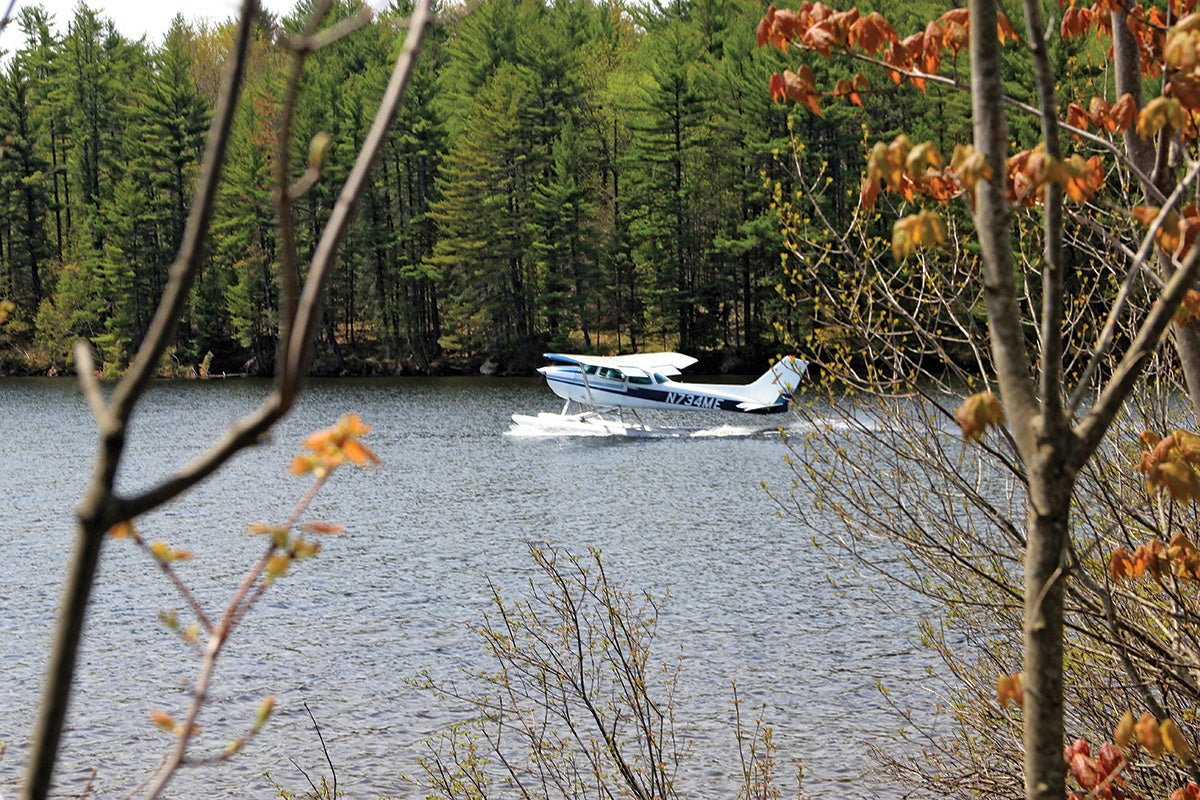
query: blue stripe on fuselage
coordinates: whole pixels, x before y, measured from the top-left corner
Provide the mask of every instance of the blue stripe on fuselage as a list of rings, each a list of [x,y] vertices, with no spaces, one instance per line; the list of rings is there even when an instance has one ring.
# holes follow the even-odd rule
[[[545,375],[549,382],[557,382],[565,386],[591,392],[592,398],[597,402],[610,402],[618,406],[623,399],[688,409],[718,410],[746,413],[747,410],[739,407],[743,401],[737,399],[714,396],[692,391],[684,391],[654,386],[642,386],[607,379],[597,375],[589,376],[588,381],[584,382],[580,369],[576,367],[560,367]],[[776,405],[753,409],[748,413],[777,413],[787,410],[786,398],[780,397]]]

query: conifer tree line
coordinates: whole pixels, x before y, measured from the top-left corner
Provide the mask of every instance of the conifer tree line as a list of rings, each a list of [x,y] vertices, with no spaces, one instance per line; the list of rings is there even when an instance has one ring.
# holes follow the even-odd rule
[[[325,374],[429,373],[490,363],[500,370],[528,370],[547,348],[605,352],[671,348],[731,361],[763,359],[797,323],[779,297],[781,235],[773,204],[773,183],[788,181],[789,117],[765,90],[778,55],[754,45],[754,29],[765,5],[757,0],[679,0],[668,6],[610,0],[486,0],[474,6],[441,6],[404,108],[348,236],[327,300],[314,371]],[[22,5],[12,25],[0,34],[0,124],[0,296],[14,307],[0,333],[0,374],[43,374],[70,371],[73,342],[88,339],[105,371],[119,374],[142,338],[177,247],[230,36],[230,26],[176,18],[160,44],[128,39],[101,13],[81,3],[69,20],[54,19],[37,4]],[[303,0],[291,15],[260,26],[246,93],[253,100],[238,121],[202,276],[177,334],[166,372],[269,373],[273,367],[278,311],[277,231],[269,189],[284,64],[272,36],[303,18]],[[310,252],[369,122],[367,112],[382,90],[407,9],[398,2],[371,25],[311,57],[300,112],[297,161],[304,164],[311,141],[325,141],[322,178],[294,204],[301,253]],[[801,122],[829,159],[859,158],[861,133],[815,117]]]

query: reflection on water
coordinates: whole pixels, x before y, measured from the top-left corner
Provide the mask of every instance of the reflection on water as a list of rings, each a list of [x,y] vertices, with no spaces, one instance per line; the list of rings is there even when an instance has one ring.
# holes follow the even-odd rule
[[[890,741],[900,721],[882,708],[876,685],[881,680],[900,703],[925,703],[918,690],[931,658],[913,645],[921,610],[910,597],[872,598],[852,575],[838,575],[834,591],[826,562],[776,512],[759,484],[785,485],[792,480],[776,435],[643,440],[505,437],[512,411],[552,410],[557,404],[539,380],[466,378],[314,382],[271,442],[250,452],[186,498],[142,521],[143,534],[197,554],[181,570],[207,604],[221,604],[261,544],[245,533],[247,523],[283,519],[305,486],[285,469],[301,438],[353,410],[375,427],[368,440],[385,464],[377,471],[340,473],[314,506],[312,517],[340,522],[348,530],[269,592],[220,660],[202,741],[216,751],[247,726],[262,695],[275,693],[279,711],[264,735],[231,765],[189,768],[170,788],[175,797],[273,797],[264,769],[294,790],[305,786],[295,764],[316,776],[327,768],[303,707],[306,702],[319,722],[347,797],[419,797],[400,775],[414,773],[420,738],[447,720],[445,709],[408,683],[423,669],[445,676],[462,667],[485,667],[482,650],[466,628],[488,606],[488,578],[515,593],[535,572],[525,544],[542,541],[577,552],[601,548],[609,572],[632,587],[670,595],[659,624],[659,653],[666,660],[682,648],[684,662],[676,725],[694,745],[682,796],[727,798],[736,792],[737,750],[731,731],[733,682],[747,711],[762,708],[776,731],[781,766],[804,763],[806,792],[821,797],[895,791],[863,779],[866,744]],[[11,744],[0,766],[0,796],[15,793],[71,536],[70,510],[82,491],[96,443],[87,407],[67,380],[0,381],[0,493],[0,740]],[[125,792],[167,743],[147,720],[152,709],[182,710],[193,665],[182,645],[155,620],[156,611],[180,605],[159,572],[129,547],[115,541],[106,549],[88,627],[61,775],[63,793],[77,792],[94,765],[100,797]],[[266,390],[265,384],[244,381],[157,384],[137,416],[121,487],[146,487],[204,448],[228,422],[250,411]]]

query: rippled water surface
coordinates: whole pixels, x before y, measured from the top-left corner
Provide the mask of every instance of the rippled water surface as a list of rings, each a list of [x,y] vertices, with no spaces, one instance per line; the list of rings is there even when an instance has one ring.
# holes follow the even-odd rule
[[[303,436],[354,410],[375,427],[368,440],[385,464],[374,472],[340,471],[316,503],[311,516],[343,523],[348,530],[268,593],[219,663],[204,735],[216,749],[245,725],[262,695],[277,694],[278,712],[265,733],[231,764],[185,770],[168,791],[173,797],[272,797],[264,769],[293,791],[306,788],[300,767],[315,777],[328,770],[304,703],[321,725],[342,788],[353,798],[422,796],[400,776],[415,773],[421,739],[448,720],[439,703],[409,683],[423,670],[449,676],[462,667],[487,667],[481,646],[467,629],[489,604],[488,579],[514,592],[535,573],[526,543],[545,542],[577,553],[599,547],[610,574],[634,588],[670,594],[659,623],[659,652],[665,660],[682,648],[684,666],[675,724],[693,746],[683,796],[733,797],[737,765],[730,687],[735,680],[746,710],[762,708],[775,730],[782,773],[804,763],[806,792],[819,797],[899,793],[859,775],[869,768],[864,743],[887,743],[901,723],[881,703],[875,684],[882,680],[900,703],[924,703],[919,690],[930,657],[913,645],[921,610],[910,597],[868,598],[850,575],[835,575],[842,592],[832,589],[830,566],[776,510],[761,486],[791,483],[778,435],[721,427],[715,437],[640,441],[506,437],[510,413],[557,409],[540,380],[465,378],[315,382],[269,444],[248,453],[199,489],[142,522],[143,534],[195,552],[182,571],[206,604],[221,604],[261,544],[244,532],[248,522],[282,520],[306,486],[285,469]],[[89,412],[71,382],[59,380],[0,380],[0,741],[10,745],[0,765],[0,796],[11,796],[18,782],[72,534],[71,510],[82,492],[96,444]],[[167,745],[147,720],[152,709],[182,709],[195,662],[155,616],[180,602],[157,569],[125,542],[111,542],[103,557],[60,774],[60,793],[77,793],[94,766],[100,797],[122,796]],[[121,485],[130,490],[149,485],[201,450],[231,421],[251,410],[269,388],[255,381],[155,384],[137,416]],[[695,417],[716,427],[739,417]]]

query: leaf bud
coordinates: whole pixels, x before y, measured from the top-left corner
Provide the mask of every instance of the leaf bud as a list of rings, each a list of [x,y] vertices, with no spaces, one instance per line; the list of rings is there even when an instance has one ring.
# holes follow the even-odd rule
[[[327,151],[331,141],[331,137],[329,133],[322,131],[314,135],[310,143],[308,159],[308,165],[309,169],[316,171],[320,170]]]

